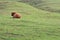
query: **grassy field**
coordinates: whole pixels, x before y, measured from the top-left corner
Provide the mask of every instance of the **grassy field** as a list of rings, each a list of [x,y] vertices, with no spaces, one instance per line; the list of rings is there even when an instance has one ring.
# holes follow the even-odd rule
[[[56,10],[60,10],[60,6],[59,3],[60,5],[60,0],[47,0],[46,3],[47,1],[47,6],[48,6]]]
[[[0,8],[1,9],[0,12],[0,40],[60,40],[60,14],[58,13],[54,13],[41,10],[35,8],[31,6],[24,3],[19,2],[21,3],[17,2],[1,2],[0,4],[2,4],[2,6],[5,6],[1,8],[3,9]],[[19,12],[22,16],[22,18],[20,19],[13,19],[10,15],[12,11],[14,11]],[[0,5],[0,7],[1,7],[1,6]]]
[[[20,2],[23,2],[31,5],[39,9],[46,10],[44,11],[56,12],[60,13],[60,0],[31,0],[27,2],[27,0],[23,1],[25,0],[22,0],[22,1],[20,0]],[[19,0],[17,0],[18,1],[19,3]]]
[[[1,1],[9,1],[14,2],[12,1],[18,2],[22,2],[33,6],[39,9],[46,10],[44,11],[56,12],[60,13],[60,0],[0,0]]]

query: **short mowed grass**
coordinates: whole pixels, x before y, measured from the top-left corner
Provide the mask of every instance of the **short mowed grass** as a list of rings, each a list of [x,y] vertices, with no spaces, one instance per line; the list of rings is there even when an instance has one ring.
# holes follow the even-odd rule
[[[4,8],[0,10],[0,40],[60,40],[60,14],[58,13],[54,13],[41,10],[35,8],[29,5],[23,3],[15,2],[1,2],[5,4],[4,6],[6,6]],[[14,11],[18,12],[22,15],[21,19],[12,18],[11,16],[11,12]]]

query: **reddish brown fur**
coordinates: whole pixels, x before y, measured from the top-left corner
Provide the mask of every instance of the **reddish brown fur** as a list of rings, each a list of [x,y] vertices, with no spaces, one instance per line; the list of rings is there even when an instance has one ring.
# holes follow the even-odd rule
[[[12,11],[11,16],[13,16],[13,18],[21,18],[21,15],[15,12],[13,12]]]

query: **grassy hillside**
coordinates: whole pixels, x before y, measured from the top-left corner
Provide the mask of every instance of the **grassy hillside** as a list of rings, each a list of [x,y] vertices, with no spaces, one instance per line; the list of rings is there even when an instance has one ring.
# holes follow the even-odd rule
[[[17,2],[22,2],[27,3],[39,9],[41,9],[46,11],[55,12],[59,12],[60,14],[60,5],[59,7],[60,3],[60,0],[20,0]]]
[[[14,1],[26,3],[35,7],[39,9],[46,10],[44,11],[56,12],[60,13],[60,8],[59,4],[60,6],[60,1],[58,0],[0,0],[1,1]]]
[[[49,11],[54,12],[59,12],[60,14],[60,1],[59,3],[60,0],[46,0],[48,1],[44,0],[46,1],[46,5],[47,6],[43,7]]]
[[[17,2],[0,2],[0,40],[60,40],[60,14],[56,13],[49,12],[45,11],[39,10],[31,6],[20,2],[21,3]],[[21,13],[22,17],[21,19],[13,19],[10,15],[10,14],[13,10],[14,11]],[[2,9],[1,10],[1,8],[2,8]]]

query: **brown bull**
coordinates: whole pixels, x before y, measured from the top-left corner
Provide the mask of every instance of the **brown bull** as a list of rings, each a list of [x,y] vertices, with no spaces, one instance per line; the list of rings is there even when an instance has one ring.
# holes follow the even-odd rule
[[[11,15],[13,18],[21,18],[21,15],[15,12],[12,12]]]

